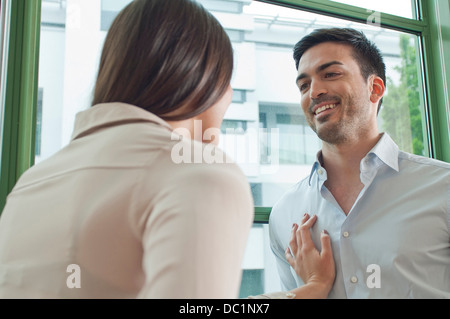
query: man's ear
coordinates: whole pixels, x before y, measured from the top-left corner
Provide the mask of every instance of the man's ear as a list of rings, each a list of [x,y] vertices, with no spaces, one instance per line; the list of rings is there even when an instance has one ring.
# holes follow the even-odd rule
[[[381,99],[383,96],[385,92],[385,88],[384,81],[379,77],[373,74],[369,80],[371,92],[370,99],[370,101],[374,103],[378,103]]]

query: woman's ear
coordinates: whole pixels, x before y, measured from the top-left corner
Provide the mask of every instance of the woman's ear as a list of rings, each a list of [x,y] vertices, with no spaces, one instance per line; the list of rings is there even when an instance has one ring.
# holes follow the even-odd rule
[[[375,75],[373,75],[370,80],[370,88],[371,90],[370,101],[374,103],[378,103],[384,95],[385,89],[384,81],[379,77]]]

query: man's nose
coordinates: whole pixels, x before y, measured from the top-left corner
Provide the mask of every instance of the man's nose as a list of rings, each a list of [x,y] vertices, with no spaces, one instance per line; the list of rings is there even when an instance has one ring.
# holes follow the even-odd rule
[[[327,90],[324,84],[320,81],[312,81],[310,85],[310,97],[311,99],[315,99],[319,98],[322,95],[327,93]]]

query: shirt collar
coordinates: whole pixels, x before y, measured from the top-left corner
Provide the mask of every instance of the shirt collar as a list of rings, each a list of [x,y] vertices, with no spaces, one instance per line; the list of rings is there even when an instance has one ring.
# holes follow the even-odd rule
[[[310,173],[309,182],[309,186],[311,186],[311,180],[314,173],[317,170],[321,167],[322,167],[322,151],[320,150],[316,155],[316,159],[315,163],[314,163]]]
[[[399,170],[398,158],[399,150],[398,146],[396,144],[387,133],[383,133],[380,139],[376,145],[369,151],[365,158],[375,155],[379,159],[385,164],[393,169],[398,172]],[[318,169],[322,167],[322,151],[319,151],[316,156],[316,160],[312,168],[309,179],[309,184],[311,187],[311,180],[313,175]]]
[[[393,169],[398,172],[399,170],[399,165],[398,161],[399,149],[395,142],[391,138],[387,133],[383,133],[380,139],[376,145],[372,149],[368,154],[373,154],[381,160],[385,164]]]
[[[96,105],[84,111],[77,113],[75,121],[74,130],[72,136],[72,140],[76,139],[89,134],[101,128],[122,124],[136,122],[151,122],[163,126],[170,130],[172,130],[171,126],[166,122],[157,116],[143,109],[130,104],[120,103],[105,103]]]

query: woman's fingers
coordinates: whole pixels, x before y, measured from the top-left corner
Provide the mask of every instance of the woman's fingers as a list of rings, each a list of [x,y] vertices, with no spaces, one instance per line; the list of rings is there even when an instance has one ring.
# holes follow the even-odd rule
[[[331,241],[330,237],[327,231],[325,230],[323,230],[321,234],[321,250],[320,255],[325,258],[332,258],[332,254]]]
[[[290,266],[294,268],[295,266],[295,260],[294,262],[293,256],[288,246],[285,251],[285,257]]]
[[[292,227],[291,234],[291,238],[288,246],[285,251],[285,255],[286,259],[291,266],[295,266],[295,261],[293,256],[302,256],[298,254],[298,250],[302,248],[302,238],[301,231],[302,226],[308,230],[315,224],[316,216],[311,217],[306,213],[303,217],[301,221],[301,226],[294,223]]]
[[[294,223],[292,227],[291,233],[291,237],[288,248],[293,256],[295,254],[297,253],[297,249],[301,249],[302,245],[302,240],[301,235],[297,232],[299,232],[299,227],[298,225]],[[304,214],[300,224],[301,225],[305,224],[308,220],[309,219],[309,215],[308,214]]]
[[[294,224],[291,234],[291,239],[288,247],[285,252],[287,261],[297,274],[305,283],[312,282],[320,282],[330,286],[334,280],[335,270],[330,236],[325,230],[320,234],[321,247],[320,251],[316,248],[312,239],[311,230],[317,220],[317,215],[310,216],[306,213],[300,225]]]
[[[298,225],[294,223],[292,227],[291,234],[291,238],[288,246],[285,251],[285,255],[286,259],[291,266],[295,265],[295,262],[293,258],[297,253],[297,252],[299,245],[297,238],[297,233]],[[300,245],[301,247],[301,242]]]
[[[329,235],[327,231],[323,230],[321,234],[321,244],[322,248],[320,252],[320,258],[323,264],[324,271],[322,273],[323,282],[327,283],[331,286],[333,284],[335,277],[335,265],[331,245],[331,240]]]
[[[301,239],[302,245],[302,249],[310,249],[315,248],[314,244],[312,240],[310,231],[317,219],[317,215],[314,215],[309,218],[300,226],[298,231]]]
[[[305,213],[301,221],[301,224],[303,224],[308,221],[308,220],[310,217],[308,213]]]
[[[301,247],[301,243],[298,242],[297,233],[298,227],[299,227],[298,225],[294,223],[292,227],[291,233],[291,237],[288,248],[290,249],[293,254],[295,254],[299,246],[300,247]]]

